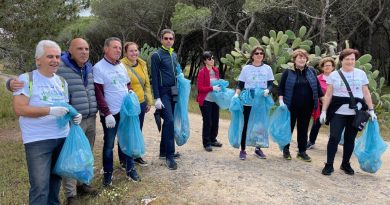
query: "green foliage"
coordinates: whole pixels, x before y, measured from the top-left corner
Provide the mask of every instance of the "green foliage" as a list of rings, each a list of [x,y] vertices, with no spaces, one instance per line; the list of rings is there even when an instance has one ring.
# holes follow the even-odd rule
[[[211,12],[209,8],[204,7],[196,8],[193,6],[188,5],[181,3],[177,3],[175,6],[175,10],[171,19],[172,24],[172,28],[178,33],[183,34],[187,34],[194,30],[195,29],[204,27],[206,23],[210,20],[211,16]]]
[[[66,1],[60,0],[53,0],[49,1],[45,0],[36,0],[34,1],[24,0],[18,1],[3,1],[0,4],[0,27],[4,29],[4,31],[10,34],[6,40],[12,42],[14,46],[10,50],[10,55],[8,62],[13,63],[8,66],[11,66],[21,70],[29,70],[33,68],[33,55],[36,44],[43,39],[54,39],[61,30],[73,20],[76,19],[79,11],[87,2],[83,0]]]
[[[12,108],[12,93],[5,88],[5,82],[2,80],[0,80],[0,97],[1,95],[0,102],[0,128],[3,128],[10,125],[10,121],[15,121],[16,119],[16,117]]]
[[[270,65],[272,69],[275,76],[276,82],[277,85],[281,77],[280,73],[282,73],[284,69],[288,69],[292,66],[291,59],[291,54],[294,49],[301,48],[310,51],[313,44],[313,42],[304,38],[304,36],[306,33],[306,27],[302,26],[297,34],[290,30],[284,31],[286,32],[272,30],[269,32],[269,36],[263,36],[261,40],[263,44],[261,44],[259,40],[254,37],[250,37],[248,40],[248,43],[244,43],[240,48],[239,42],[235,42],[235,47],[233,51],[229,54],[222,58],[221,57],[221,62],[227,65],[229,69],[230,76],[237,77],[239,74],[243,65],[249,60],[251,50],[256,46],[262,46],[266,53],[266,63]],[[319,61],[320,57],[315,55],[311,56],[308,60]]]
[[[85,35],[86,32],[90,27],[96,19],[95,17],[91,16],[87,17],[81,17],[78,19],[74,21],[63,29],[59,34],[57,38],[58,41],[61,42],[67,42],[77,37],[86,38]]]

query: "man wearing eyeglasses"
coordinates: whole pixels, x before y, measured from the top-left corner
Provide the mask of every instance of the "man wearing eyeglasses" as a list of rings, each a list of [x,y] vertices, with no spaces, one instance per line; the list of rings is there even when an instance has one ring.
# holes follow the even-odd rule
[[[164,120],[162,128],[162,132],[160,146],[160,159],[166,159],[166,166],[171,170],[177,170],[177,164],[174,159],[179,157],[177,152],[175,155],[174,128],[174,122],[173,115],[176,97],[177,97],[176,76],[175,70],[177,63],[177,56],[172,47],[174,43],[174,39],[175,35],[173,31],[169,29],[164,29],[161,33],[161,41],[162,45],[156,52],[152,54],[151,62],[152,85],[155,102],[156,111],[160,112],[161,116]]]

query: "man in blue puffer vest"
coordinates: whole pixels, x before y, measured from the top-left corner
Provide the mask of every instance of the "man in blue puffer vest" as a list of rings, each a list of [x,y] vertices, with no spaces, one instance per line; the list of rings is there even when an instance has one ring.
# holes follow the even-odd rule
[[[177,56],[172,47],[174,43],[174,32],[168,28],[161,31],[161,41],[162,45],[151,57],[151,63],[152,85],[156,110],[161,113],[161,116],[164,120],[162,128],[162,132],[160,146],[160,157],[161,159],[165,158],[168,169],[173,170],[177,169],[177,164],[174,159],[179,157],[177,152],[175,155],[174,128],[174,120],[173,116],[175,103],[175,98],[177,94],[176,85],[176,73],[175,69],[177,64]]]

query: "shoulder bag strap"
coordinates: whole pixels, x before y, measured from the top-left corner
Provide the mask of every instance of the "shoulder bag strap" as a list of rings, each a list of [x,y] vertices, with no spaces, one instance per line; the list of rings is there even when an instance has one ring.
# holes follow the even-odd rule
[[[346,86],[348,93],[350,97],[351,104],[355,106],[356,108],[356,102],[350,87],[349,84],[345,78],[345,77],[341,71],[340,69],[338,70],[337,70],[344,83]]]
[[[136,77],[141,85],[144,92],[145,93],[144,83],[139,75],[135,72],[134,68],[128,65],[126,65],[129,69]]]

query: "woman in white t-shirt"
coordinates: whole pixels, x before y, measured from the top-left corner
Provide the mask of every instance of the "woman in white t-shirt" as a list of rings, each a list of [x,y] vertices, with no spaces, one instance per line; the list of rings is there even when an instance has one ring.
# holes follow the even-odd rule
[[[344,171],[346,174],[353,175],[354,171],[350,165],[350,158],[353,152],[355,139],[358,130],[351,125],[355,116],[355,110],[354,105],[350,105],[350,97],[347,88],[340,75],[337,71],[333,71],[330,75],[327,81],[327,90],[320,118],[322,124],[326,121],[330,123],[330,135],[327,147],[327,161],[322,171],[322,174],[329,175],[334,171],[333,164],[338,144],[344,129],[344,145],[343,160],[340,169]],[[377,118],[374,112],[372,100],[368,87],[369,82],[365,73],[365,72],[355,67],[356,60],[359,56],[359,52],[357,50],[348,48],[343,50],[340,54],[339,58],[343,67],[339,68],[345,77],[351,89],[353,95],[357,104],[357,109],[362,110],[368,110],[372,120]]]
[[[250,56],[250,60],[249,64],[244,66],[242,69],[238,79],[239,80],[234,97],[238,97],[239,95],[244,89],[249,91],[259,88],[264,89],[264,96],[268,96],[273,84],[274,78],[271,67],[263,63],[265,52],[263,48],[259,46],[253,48]],[[245,150],[246,148],[246,137],[248,122],[252,106],[249,102],[244,102],[244,125],[242,133],[241,144],[241,150],[239,156],[240,160],[245,160],[247,154]],[[263,152],[260,147],[256,147],[255,152],[256,156],[262,159],[266,159],[266,156]]]

